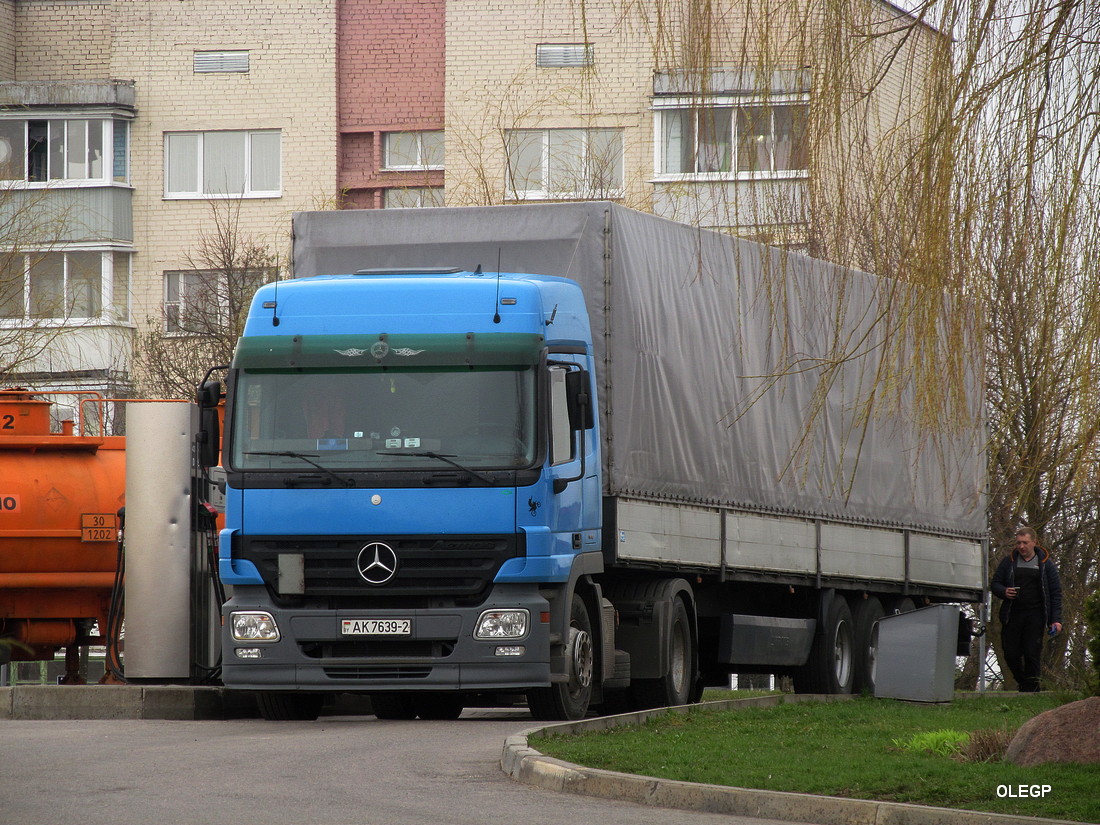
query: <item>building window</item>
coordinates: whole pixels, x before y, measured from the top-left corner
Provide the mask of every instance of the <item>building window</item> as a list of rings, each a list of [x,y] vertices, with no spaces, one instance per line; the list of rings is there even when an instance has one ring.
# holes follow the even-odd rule
[[[60,181],[101,185],[111,182],[128,183],[128,121],[101,117],[97,119],[60,119],[0,120],[0,180],[41,184]]]
[[[73,250],[62,252],[46,252],[10,254],[0,260],[0,319],[22,321],[27,319],[73,321],[103,320],[125,322],[129,320],[130,253],[117,251]]]
[[[190,198],[210,196],[277,197],[281,195],[281,132],[277,130],[245,131],[178,132],[165,134],[165,196],[169,198]]]
[[[164,298],[163,302],[164,332],[170,335],[215,335],[224,333],[236,315],[247,312],[253,294],[261,285],[277,280],[278,272],[273,266],[250,269],[214,270],[184,270],[164,272]]]
[[[556,198],[595,198],[620,196],[623,189],[623,152],[622,131],[618,129],[546,129],[542,130],[511,130],[506,133],[507,180],[510,196],[519,199]]]
[[[444,168],[444,131],[422,131],[420,132],[393,132],[384,134],[384,155],[383,168],[390,170],[423,170]]]
[[[248,50],[237,50],[235,51],[194,51],[193,56],[193,72],[198,73],[245,73],[249,72],[250,54]]]
[[[114,121],[113,136],[113,160],[112,175],[114,182],[126,184],[129,180],[129,156],[128,152],[129,144],[129,121]]]
[[[573,44],[536,44],[536,66],[540,68],[571,68],[591,66],[594,62],[594,50],[592,44],[577,43]]]
[[[164,331],[169,334],[185,334],[191,329],[193,316],[209,313],[211,302],[203,298],[209,295],[209,290],[204,289],[202,283],[207,273],[196,271],[170,271],[164,273],[164,314],[165,322]]]
[[[806,143],[807,103],[783,103],[769,104],[704,105],[658,109],[658,175],[681,178],[689,177],[717,178],[730,177],[781,176],[791,173],[803,174],[807,168]]]
[[[405,208],[438,207],[444,205],[443,187],[406,187],[404,188],[390,188],[383,191],[383,208]]]

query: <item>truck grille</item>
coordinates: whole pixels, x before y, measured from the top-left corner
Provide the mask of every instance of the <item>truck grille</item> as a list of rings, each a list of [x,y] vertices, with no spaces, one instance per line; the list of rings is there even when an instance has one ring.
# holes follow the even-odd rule
[[[390,607],[414,607],[420,598],[474,606],[484,600],[498,571],[505,561],[523,554],[522,538],[514,535],[475,536],[289,537],[248,537],[238,552],[242,558],[252,561],[274,593],[279,593],[279,555],[299,554],[304,558],[305,598],[329,597],[342,601],[351,596],[357,606]],[[378,541],[392,548],[397,557],[397,574],[383,585],[371,585],[359,574],[359,553],[365,546]]]
[[[453,653],[457,640],[438,641],[428,640],[374,640],[367,642],[299,642],[299,648],[304,656],[316,659],[385,659],[390,660],[398,658],[433,659],[446,658]]]
[[[405,666],[387,665],[381,666],[357,665],[327,667],[323,668],[325,675],[334,679],[383,680],[425,679],[431,675],[432,668],[421,666]]]

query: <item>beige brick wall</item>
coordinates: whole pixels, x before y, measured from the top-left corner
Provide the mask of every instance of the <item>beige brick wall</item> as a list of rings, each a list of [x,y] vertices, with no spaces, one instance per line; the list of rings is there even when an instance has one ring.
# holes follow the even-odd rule
[[[16,27],[15,0],[0,0],[0,82],[15,80],[15,61]]]
[[[108,69],[111,51],[111,2],[79,0],[60,2],[44,0],[20,0],[15,4],[16,14],[15,80],[31,81],[109,79]]]
[[[196,249],[200,233],[210,226],[210,206],[205,200],[176,200],[164,198],[164,133],[178,131],[281,129],[282,197],[242,199],[240,211],[241,231],[266,241],[282,255],[288,254],[291,212],[330,203],[336,192],[335,0],[189,0],[147,0],[139,3],[120,0],[113,7],[110,76],[136,80],[138,113],[131,132],[131,171],[134,190],[135,255],[134,260],[134,318],[139,324],[160,315],[164,270],[187,269],[186,254]],[[249,50],[249,73],[194,74],[193,53],[197,50]]]

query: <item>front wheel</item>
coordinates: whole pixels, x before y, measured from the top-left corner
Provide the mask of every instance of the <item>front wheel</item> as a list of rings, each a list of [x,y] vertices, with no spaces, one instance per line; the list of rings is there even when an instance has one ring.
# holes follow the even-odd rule
[[[568,671],[568,680],[528,691],[527,696],[529,709],[536,719],[551,721],[567,721],[581,719],[586,715],[592,695],[595,654],[591,622],[586,604],[575,592],[572,597],[568,635],[565,652]]]
[[[371,698],[372,709],[377,719],[384,720],[411,720],[416,718],[417,714],[413,696],[408,693],[389,693],[387,694],[374,694]]]
[[[302,692],[286,693],[265,691],[257,694],[257,705],[262,718],[269,721],[313,721],[319,717],[325,698],[324,693],[306,693]]]
[[[696,655],[689,612],[683,598],[674,597],[668,640],[668,651],[669,669],[663,677],[652,679],[637,679],[632,687],[638,708],[648,708],[689,704],[696,691]]]
[[[416,714],[421,720],[454,720],[458,719],[464,708],[462,695],[450,693],[432,693],[417,696],[413,702]]]

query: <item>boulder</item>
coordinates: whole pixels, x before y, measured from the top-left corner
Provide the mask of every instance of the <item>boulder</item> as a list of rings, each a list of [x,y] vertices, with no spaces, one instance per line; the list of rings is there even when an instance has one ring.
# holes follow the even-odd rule
[[[1004,756],[1005,760],[1023,766],[1030,766],[1050,762],[1100,763],[1100,697],[1091,697],[1080,701],[1069,703],[1045,712],[1031,719],[1022,726],[1011,741]]]

